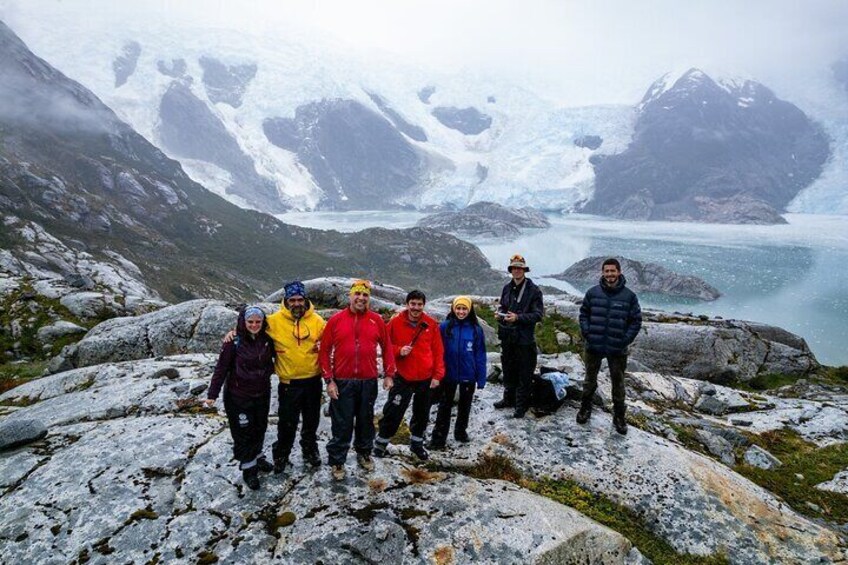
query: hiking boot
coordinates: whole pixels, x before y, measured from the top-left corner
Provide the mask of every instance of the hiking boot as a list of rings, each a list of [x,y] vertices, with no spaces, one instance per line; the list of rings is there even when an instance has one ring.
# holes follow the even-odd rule
[[[471,440],[466,431],[456,431],[454,435],[454,438],[458,441],[462,443],[469,443]]]
[[[586,424],[589,420],[591,416],[592,410],[592,406],[581,406],[581,407],[576,416],[576,422],[579,424]]]
[[[260,487],[260,482],[258,476],[258,472],[259,470],[257,466],[254,466],[243,470],[243,479],[246,485],[252,490],[258,490]]]
[[[357,462],[361,468],[369,472],[375,470],[375,465],[370,455],[366,454],[357,454]]]
[[[522,410],[516,409],[512,415],[512,418],[517,419],[522,419],[524,418],[526,414],[526,410]]]
[[[274,474],[282,474],[289,463],[288,458],[274,458],[273,470]]]
[[[446,442],[442,441],[431,440],[427,447],[432,451],[441,451],[446,449]]]
[[[626,420],[624,415],[614,415],[613,420],[613,424],[615,429],[619,434],[623,435],[627,435],[627,427]]]
[[[496,409],[503,409],[514,408],[515,403],[506,399],[501,400],[496,402],[492,405]]]
[[[424,447],[423,443],[411,443],[410,448],[413,454],[420,460],[425,461],[429,459],[429,455]]]
[[[266,473],[270,472],[275,470],[275,465],[272,464],[263,456],[257,459],[256,467],[258,468],[258,471]]]
[[[332,465],[331,469],[331,473],[332,477],[335,481],[341,481],[345,479],[346,473],[344,465]]]
[[[388,446],[383,447],[379,445],[375,445],[372,454],[375,457],[380,458],[384,458],[388,455],[387,448]]]
[[[318,450],[311,450],[303,452],[303,459],[305,463],[311,467],[316,468],[321,466],[321,459]]]

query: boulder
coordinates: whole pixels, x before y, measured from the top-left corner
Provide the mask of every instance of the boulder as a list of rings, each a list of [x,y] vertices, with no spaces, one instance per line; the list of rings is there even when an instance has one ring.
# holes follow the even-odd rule
[[[123,306],[116,302],[112,296],[99,292],[75,292],[65,295],[60,299],[60,303],[76,316],[83,319],[91,320],[106,317],[113,317],[125,314]]]
[[[350,287],[356,279],[340,277],[324,277],[303,281],[307,294],[312,302],[323,307],[336,308],[348,307]],[[373,310],[386,309],[399,309],[405,302],[407,291],[395,286],[372,281],[371,307]],[[284,287],[264,298],[265,302],[280,304],[284,296]]]
[[[47,435],[47,428],[41,420],[30,418],[24,419],[0,420],[0,451],[7,450],[39,440]]]
[[[50,325],[39,328],[37,332],[37,339],[43,343],[50,343],[61,337],[69,335],[86,333],[88,330],[78,325],[71,322],[60,320]]]
[[[780,336],[762,334],[746,322],[730,320],[701,320],[686,317],[672,318],[667,322],[649,321],[661,317],[647,313],[646,320],[639,335],[631,346],[630,351],[632,357],[654,372],[726,384],[753,379],[758,374],[772,372],[771,368],[778,367],[785,369],[784,373],[804,376],[817,369],[819,365],[814,356],[800,337],[788,343],[774,341],[768,338]],[[803,348],[793,348],[793,343]]]
[[[756,445],[751,445],[744,454],[744,460],[746,464],[763,469],[770,470],[778,467],[782,465],[782,462],[770,453]]]
[[[735,464],[735,458],[733,446],[731,443],[722,437],[709,432],[703,429],[696,430],[696,435],[701,443],[706,447],[709,452],[721,460],[725,465],[732,466]]]
[[[848,470],[843,470],[835,475],[831,480],[816,485],[816,489],[844,494],[848,494]]]
[[[98,324],[78,343],[65,347],[60,355],[51,361],[50,370],[66,370],[71,367],[83,367],[104,363],[147,358],[181,353],[216,352],[220,350],[221,340],[226,333],[235,326],[237,312],[221,301],[205,300],[193,300],[164,308],[154,312],[131,318],[114,318]]]

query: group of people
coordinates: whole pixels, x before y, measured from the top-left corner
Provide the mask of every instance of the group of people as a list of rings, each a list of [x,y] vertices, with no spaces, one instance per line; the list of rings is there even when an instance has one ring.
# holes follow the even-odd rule
[[[424,312],[427,297],[418,289],[406,295],[405,308],[387,323],[370,308],[371,282],[357,279],[350,288],[348,306],[324,322],[309,299],[303,282],[286,283],[280,310],[267,316],[259,306],[246,307],[239,315],[235,329],[225,337],[205,403],[212,406],[223,389],[224,405],[233,441],[233,456],[239,461],[244,480],[250,489],[260,489],[259,472],[281,473],[286,469],[300,425],[300,443],[304,462],[315,469],[321,465],[317,436],[324,387],[330,400],[331,438],[325,447],[334,480],[344,480],[346,461],[352,441],[358,465],[367,471],[375,469],[372,457],[385,457],[411,405],[410,450],[420,461],[430,458],[424,440],[433,404],[439,405],[428,448],[435,451],[446,447],[454,401],[459,396],[453,438],[460,443],[471,441],[467,431],[474,392],[486,386],[486,342],[470,296],[457,296],[446,319],[440,323]],[[587,375],[578,422],[588,422],[602,358],[607,358],[613,383],[615,430],[625,434],[623,381],[627,346],[637,335],[642,321],[637,298],[626,286],[616,259],[605,261],[600,285],[588,290],[580,312],[580,325],[586,344]],[[544,315],[542,291],[525,274],[530,270],[523,257],[515,254],[507,267],[512,279],[504,287],[496,314],[502,351],[504,392],[495,408],[512,409],[513,418],[524,418],[529,408],[537,351],[534,329]],[[272,463],[262,452],[267,427],[273,374],[278,377],[278,436],[272,447]],[[376,430],[374,421],[379,379],[378,356],[382,356],[382,387],[389,392]]]

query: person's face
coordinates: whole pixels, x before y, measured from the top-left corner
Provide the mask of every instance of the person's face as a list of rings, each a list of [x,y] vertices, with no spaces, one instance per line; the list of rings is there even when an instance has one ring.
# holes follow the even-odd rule
[[[611,286],[615,284],[618,279],[620,275],[620,270],[614,265],[604,265],[602,269],[602,274],[603,278],[607,284]]]
[[[302,296],[293,296],[285,300],[287,307],[295,318],[301,318],[305,314],[306,308],[306,299]]]
[[[520,281],[524,279],[525,273],[525,269],[521,267],[512,267],[510,270],[512,277],[515,281]]]
[[[247,318],[245,321],[248,332],[254,335],[258,334],[262,328],[263,318],[259,316],[255,315]]]
[[[454,314],[458,320],[464,320],[468,316],[470,311],[468,307],[463,304],[459,304],[454,307]]]
[[[423,313],[425,304],[424,300],[417,299],[413,299],[407,302],[407,306],[408,316],[411,321],[416,321],[420,319]]]
[[[368,308],[370,300],[370,296],[368,293],[358,292],[352,292],[350,295],[350,306],[352,310],[356,313],[364,313]]]

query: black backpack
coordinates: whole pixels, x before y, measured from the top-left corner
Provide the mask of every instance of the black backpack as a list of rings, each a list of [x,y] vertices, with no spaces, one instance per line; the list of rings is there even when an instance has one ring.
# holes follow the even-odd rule
[[[565,395],[561,400],[557,396],[553,384],[548,380],[542,378],[541,374],[553,372],[557,370],[544,367],[542,367],[539,374],[534,373],[532,380],[530,405],[534,413],[538,415],[546,415],[555,413],[564,403],[567,397]]]

